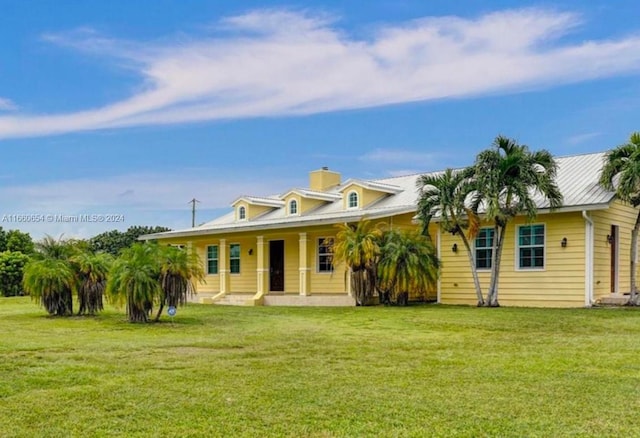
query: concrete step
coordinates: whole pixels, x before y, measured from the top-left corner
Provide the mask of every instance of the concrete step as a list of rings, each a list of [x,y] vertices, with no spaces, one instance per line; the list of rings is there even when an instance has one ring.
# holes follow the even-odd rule
[[[226,295],[220,299],[213,302],[213,304],[220,305],[241,306],[246,305],[247,301],[253,298],[254,294],[250,293],[245,294],[230,294]]]
[[[626,304],[629,300],[629,296],[622,294],[612,294],[609,296],[603,297],[598,300],[597,304],[607,306],[622,306]]]

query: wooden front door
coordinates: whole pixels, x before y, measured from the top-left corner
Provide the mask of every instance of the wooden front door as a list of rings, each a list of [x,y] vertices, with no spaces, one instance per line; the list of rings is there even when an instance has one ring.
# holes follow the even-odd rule
[[[618,237],[619,231],[617,225],[612,225],[610,235],[610,257],[611,263],[610,270],[611,274],[610,287],[610,292],[615,294],[618,290],[618,259],[619,257],[618,252],[619,241]]]
[[[274,241],[270,241],[269,246],[270,276],[270,291],[275,292],[284,292],[284,240],[276,240]]]

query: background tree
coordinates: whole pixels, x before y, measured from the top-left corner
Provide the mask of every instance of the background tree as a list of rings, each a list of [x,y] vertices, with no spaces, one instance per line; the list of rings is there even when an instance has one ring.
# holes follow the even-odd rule
[[[0,293],[6,297],[23,295],[23,289],[22,285],[23,279],[24,267],[29,260],[29,256],[20,252],[4,251],[6,252],[0,252]]]
[[[369,303],[376,289],[376,280],[377,276],[375,268],[376,260],[380,252],[378,243],[382,235],[381,228],[374,226],[369,220],[361,220],[356,225],[348,224],[337,224],[338,230],[334,244],[334,261],[339,262],[344,262],[351,275],[351,288],[355,296],[357,305],[365,305]]]
[[[640,132],[634,132],[627,143],[610,150],[606,155],[605,162],[601,175],[600,182],[607,190],[615,190],[616,195],[620,200],[629,204],[636,208],[640,205]],[[636,306],[640,304],[636,278],[637,261],[638,232],[640,228],[640,210],[638,212],[631,236],[630,258],[631,262],[630,271],[630,298],[628,304]]]
[[[8,240],[7,232],[0,225],[0,252],[3,252],[7,250],[7,238]]]
[[[148,234],[170,231],[170,228],[159,226],[152,227],[148,226],[132,226],[125,231],[113,230],[102,233],[90,239],[89,240],[89,247],[93,252],[97,252],[101,251],[106,252],[116,257],[121,250],[129,247],[138,241],[138,237]]]
[[[460,237],[465,247],[472,273],[478,306],[484,305],[484,300],[476,265],[475,254],[469,240],[475,238],[479,229],[479,219],[477,214],[465,204],[467,198],[473,189],[473,168],[468,168],[460,171],[455,171],[447,168],[443,173],[435,175],[424,175],[420,177],[417,183],[420,194],[418,201],[418,216],[422,224],[423,233],[431,238],[429,234],[429,225],[434,217],[440,219],[440,228],[444,231]]]
[[[436,255],[436,251],[430,239],[419,232],[406,230],[392,229],[384,232],[380,246],[380,254],[377,264],[377,269],[379,289],[390,292],[390,299],[402,305],[407,305],[410,292],[422,294],[435,287],[438,277],[440,264]]]
[[[78,302],[79,306],[78,315],[94,315],[103,309],[103,295],[106,288],[108,273],[113,261],[112,256],[106,253],[102,253],[94,254],[87,251],[82,251],[71,257],[71,261],[76,279],[77,283]]]
[[[555,181],[557,166],[552,154],[545,150],[531,152],[528,147],[506,137],[497,136],[492,147],[478,154],[474,165],[475,197],[473,205],[475,211],[482,207],[487,220],[494,224],[491,278],[485,305],[493,307],[499,306],[498,297],[498,290],[501,256],[508,222],[516,216],[522,214],[526,215],[528,221],[532,221],[537,216],[537,206],[533,196],[537,193],[545,197],[551,210],[562,205],[562,195]]]
[[[34,243],[31,237],[28,233],[24,233],[18,230],[10,230],[6,235],[6,250],[14,252],[20,252],[28,255],[34,253]]]

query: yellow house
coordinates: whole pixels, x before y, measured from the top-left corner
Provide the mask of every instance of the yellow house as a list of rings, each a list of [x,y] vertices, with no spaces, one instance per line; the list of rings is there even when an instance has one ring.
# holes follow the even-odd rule
[[[142,236],[142,239],[156,239],[164,243],[185,245],[198,252],[205,265],[206,282],[198,288],[198,296],[202,302],[253,305],[354,305],[345,267],[332,264],[331,243],[336,233],[335,224],[356,222],[363,218],[386,223],[392,227],[416,227],[417,175],[371,180],[350,179],[343,182],[339,173],[323,168],[309,174],[309,188],[293,189],[281,195],[269,197],[243,196],[232,202],[232,212],[194,228]],[[544,198],[538,199],[539,215],[533,223],[527,223],[524,218],[517,218],[510,224],[505,238],[499,287],[499,300],[502,305],[554,307],[587,307],[601,300],[622,297],[629,289],[629,242],[636,215],[635,209],[616,200],[614,194],[603,189],[598,181],[605,154],[597,153],[558,158],[558,184],[564,196],[563,206],[551,213]],[[475,304],[476,299],[468,257],[460,238],[441,231],[435,222],[430,230],[435,239],[442,268],[437,290],[432,291],[432,298],[444,304]],[[492,229],[487,222],[473,243],[478,270],[485,293],[490,274]]]

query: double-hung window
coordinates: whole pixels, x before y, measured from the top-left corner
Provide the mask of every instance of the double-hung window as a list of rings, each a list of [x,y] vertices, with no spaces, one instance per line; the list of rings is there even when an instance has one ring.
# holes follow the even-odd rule
[[[333,245],[334,241],[333,238],[318,238],[318,272],[333,272]]]
[[[545,249],[545,226],[541,224],[522,226],[518,227],[518,269],[543,269],[545,265],[544,257]]]
[[[230,244],[229,249],[229,253],[230,257],[229,259],[230,263],[229,265],[230,269],[230,273],[235,274],[240,273],[240,244]]]
[[[218,274],[218,264],[219,260],[218,251],[218,245],[208,245],[207,248],[207,274],[212,275]]]
[[[491,269],[492,265],[494,230],[493,228],[481,228],[475,240],[475,260],[477,269]]]

